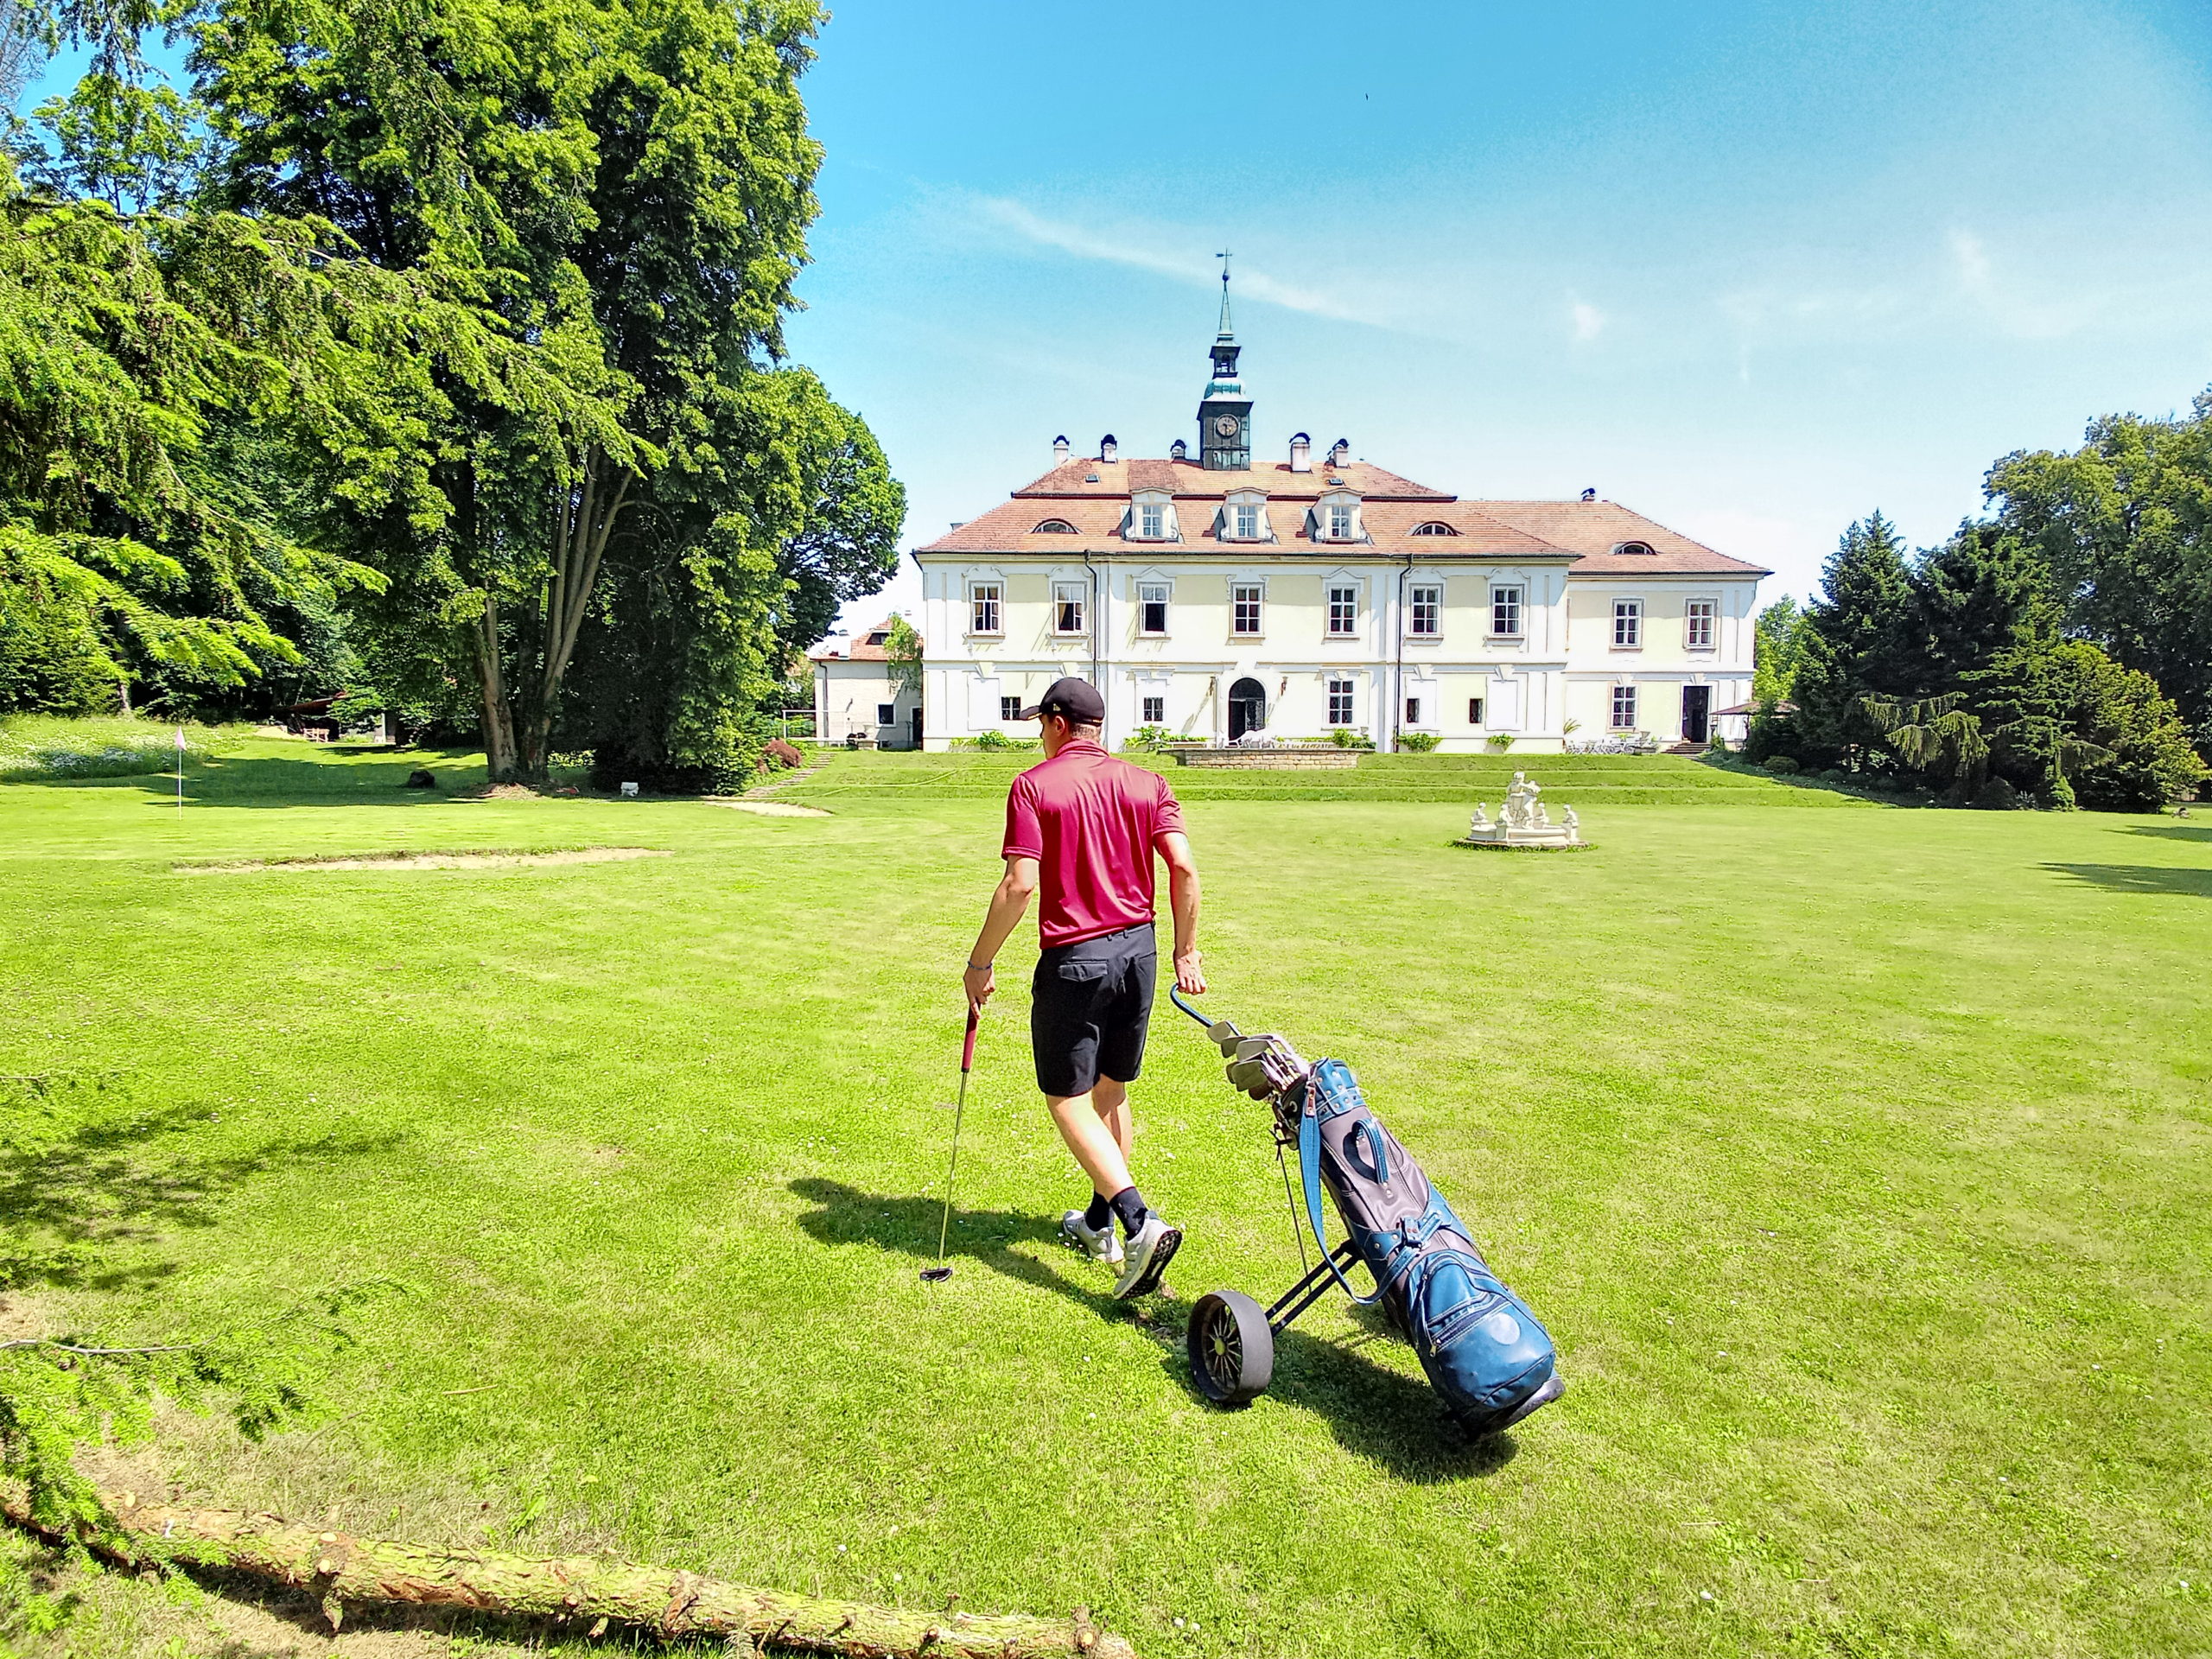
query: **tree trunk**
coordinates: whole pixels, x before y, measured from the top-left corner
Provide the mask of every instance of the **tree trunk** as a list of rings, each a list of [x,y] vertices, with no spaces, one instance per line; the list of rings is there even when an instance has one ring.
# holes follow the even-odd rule
[[[264,1579],[318,1596],[334,1629],[346,1605],[407,1605],[549,1619],[597,1635],[615,1624],[667,1638],[702,1634],[859,1659],[1136,1659],[1127,1641],[1096,1630],[1082,1608],[1067,1619],[907,1611],[743,1586],[664,1568],[589,1558],[543,1559],[467,1549],[445,1550],[315,1529],[265,1514],[140,1504],[130,1491],[105,1495],[118,1530],[109,1540],[86,1539],[99,1552],[132,1565],[162,1563],[215,1568]],[[4,1510],[15,1523],[38,1530],[21,1503],[10,1497]]]
[[[501,658],[497,600],[487,591],[476,628],[475,649],[483,711],[483,735],[490,782],[511,781],[517,772],[517,753]]]
[[[593,447],[585,456],[580,486],[563,492],[555,506],[553,518],[553,564],[543,621],[540,676],[531,697],[527,715],[518,722],[520,764],[531,777],[543,777],[566,671],[570,664],[605,552],[636,477],[626,467],[607,477],[608,461],[602,452]]]

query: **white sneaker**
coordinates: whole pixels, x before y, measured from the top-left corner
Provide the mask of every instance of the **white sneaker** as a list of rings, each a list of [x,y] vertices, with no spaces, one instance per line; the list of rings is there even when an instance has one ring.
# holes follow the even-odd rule
[[[1116,1299],[1128,1300],[1155,1291],[1166,1269],[1182,1242],[1182,1233],[1155,1213],[1148,1215],[1138,1231],[1129,1241],[1127,1262],[1114,1291]]]
[[[1110,1216],[1103,1227],[1094,1230],[1088,1224],[1084,1211],[1070,1210],[1062,1217],[1061,1234],[1065,1241],[1083,1250],[1092,1259],[1112,1264],[1122,1262],[1124,1254]]]

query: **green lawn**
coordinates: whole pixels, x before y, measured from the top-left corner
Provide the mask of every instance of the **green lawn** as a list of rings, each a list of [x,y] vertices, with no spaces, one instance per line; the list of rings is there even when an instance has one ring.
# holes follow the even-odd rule
[[[1343,1058],[1559,1339],[1569,1394],[1501,1442],[1467,1446],[1443,1427],[1410,1354],[1371,1321],[1324,1303],[1286,1341],[1272,1392],[1234,1414],[1200,1404],[1179,1359],[1182,1306],[1216,1284],[1271,1293],[1298,1268],[1261,1109],[1228,1090],[1197,1031],[1164,1007],[1138,1100],[1146,1191],[1190,1232],[1168,1298],[1131,1313],[1052,1235],[1077,1191],[1028,1077],[1020,952],[986,1023],[969,1110],[951,1282],[925,1288],[958,1056],[957,968],[995,874],[998,804],[973,779],[856,787],[944,758],[846,757],[792,793],[835,816],[763,818],[698,802],[429,798],[397,786],[415,763],[259,741],[192,772],[181,819],[162,778],[0,788],[0,1073],[83,1076],[45,1104],[13,1094],[0,1197],[16,1248],[88,1242],[98,1254],[32,1283],[34,1310],[142,1339],[235,1325],[324,1286],[394,1279],[321,1381],[322,1415],[257,1447],[175,1426],[162,1455],[192,1492],[420,1536],[608,1548],[742,1580],[912,1604],[1059,1612],[1083,1603],[1151,1656],[2200,1654],[2211,1648],[2212,828],[2172,819],[1758,806],[1611,803],[1551,757],[1522,762],[1583,818],[1589,855],[1499,858],[1454,849],[1473,791],[1433,802],[1190,799],[1218,1012]],[[670,858],[533,868],[181,875],[172,863],[330,852],[601,845],[669,849]]]

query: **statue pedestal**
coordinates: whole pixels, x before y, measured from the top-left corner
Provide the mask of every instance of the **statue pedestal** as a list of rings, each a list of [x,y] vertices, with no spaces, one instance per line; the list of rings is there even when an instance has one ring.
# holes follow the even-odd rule
[[[1457,844],[1465,846],[1536,850],[1573,850],[1586,846],[1579,835],[1579,821],[1572,808],[1566,809],[1560,823],[1551,823],[1548,809],[1540,804],[1541,787],[1516,772],[1497,820],[1488,817],[1486,804],[1478,804],[1471,818],[1468,835]]]

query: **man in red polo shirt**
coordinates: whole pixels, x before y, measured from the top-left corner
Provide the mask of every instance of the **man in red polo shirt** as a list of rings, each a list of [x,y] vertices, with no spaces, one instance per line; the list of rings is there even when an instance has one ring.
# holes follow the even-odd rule
[[[1181,1241],[1181,1231],[1149,1210],[1130,1176],[1131,1123],[1126,1088],[1140,1073],[1155,979],[1154,854],[1169,866],[1175,982],[1186,995],[1206,989],[1195,940],[1200,885],[1175,798],[1162,776],[1108,755],[1099,743],[1104,710],[1100,693],[1084,680],[1062,677],[1021,717],[1040,719],[1045,761],[1017,776],[1010,790],[1002,853],[1006,868],[967,965],[963,986],[970,1005],[980,1009],[995,991],[993,961],[1039,890],[1041,953],[1033,983],[1032,1038],[1037,1078],[1062,1138],[1093,1185],[1090,1206],[1063,1217],[1062,1234],[1097,1260],[1124,1264],[1114,1293],[1123,1300],[1153,1292]],[[1117,1217],[1128,1238],[1126,1253],[1114,1234]]]

